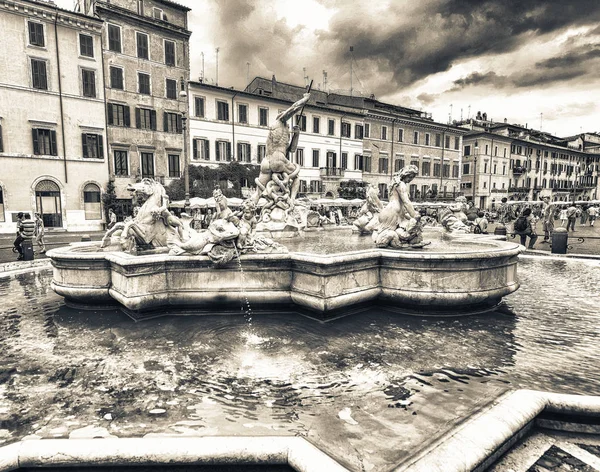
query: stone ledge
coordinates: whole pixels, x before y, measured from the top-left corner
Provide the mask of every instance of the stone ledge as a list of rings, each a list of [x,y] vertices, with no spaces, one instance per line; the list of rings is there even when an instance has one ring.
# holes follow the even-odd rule
[[[41,260],[25,261],[18,261],[0,264],[0,276],[7,274],[12,273],[41,268],[51,267],[51,259],[39,259]]]

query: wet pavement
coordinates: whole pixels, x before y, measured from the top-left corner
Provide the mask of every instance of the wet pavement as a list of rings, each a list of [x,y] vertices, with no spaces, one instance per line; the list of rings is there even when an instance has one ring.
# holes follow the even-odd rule
[[[240,303],[240,316],[165,317],[136,323],[117,310],[80,311],[69,307],[50,289],[51,271],[43,270],[0,278],[0,353],[0,443],[7,444],[26,437],[45,438],[166,435],[299,435],[309,439],[352,470],[387,470],[511,388],[529,388],[567,393],[600,394],[597,348],[600,341],[600,286],[600,261],[551,260],[524,257],[518,265],[522,288],[508,297],[494,313],[463,318],[441,319],[404,317],[377,309],[324,324],[293,314],[244,316],[244,303]]]

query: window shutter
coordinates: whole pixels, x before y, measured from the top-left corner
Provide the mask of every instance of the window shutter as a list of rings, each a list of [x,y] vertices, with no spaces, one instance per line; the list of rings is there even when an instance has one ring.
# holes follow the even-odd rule
[[[227,160],[231,161],[232,159],[231,143],[229,142],[226,143],[227,147]]]
[[[220,148],[219,144],[220,144],[217,140],[215,144],[216,146],[216,161],[220,161],[221,156],[220,155]]]
[[[163,114],[163,123],[164,131],[167,132],[168,130],[168,114],[169,113],[165,112]]]
[[[178,133],[182,133],[183,126],[182,125],[182,115],[177,115],[177,131]]]
[[[37,155],[41,154],[40,153],[39,149],[39,145],[37,129],[32,129],[33,149],[33,153]]]
[[[58,155],[57,148],[56,135],[56,131],[51,129],[50,134],[50,147],[51,155],[55,155],[54,156]]]
[[[157,117],[156,112],[155,110],[151,110],[151,129],[153,130],[157,130]]]
[[[198,143],[196,139],[194,139],[193,142],[193,157],[194,159],[198,159]]]
[[[209,142],[208,140],[204,140],[205,152],[205,156],[204,154],[205,160],[209,160],[209,151],[210,147],[209,146]]]
[[[103,141],[103,137],[102,135],[98,135],[98,156],[101,160],[102,159],[104,158]]]
[[[129,106],[124,106],[124,123],[126,127],[130,127],[130,111]]]
[[[82,156],[85,158],[89,157],[88,156],[87,140],[87,136],[84,132],[84,134],[82,134],[82,151],[83,149]]]
[[[113,125],[113,105],[110,103],[108,103],[107,106],[107,122],[109,125]]]
[[[48,89],[47,80],[46,67],[46,63],[41,61],[37,64],[39,64],[39,70],[38,70],[40,81],[41,87],[39,88],[46,90]]]
[[[139,108],[136,108],[135,110],[136,124],[136,128],[141,129],[141,113]]]
[[[242,143],[237,142],[237,149],[238,161],[241,161],[242,157]]]

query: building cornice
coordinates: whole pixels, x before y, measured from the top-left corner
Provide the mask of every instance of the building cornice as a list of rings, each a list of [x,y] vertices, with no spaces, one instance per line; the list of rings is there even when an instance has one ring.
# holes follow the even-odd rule
[[[2,0],[0,3],[0,8],[8,11],[11,13],[26,16],[30,18],[36,18],[42,21],[54,22],[56,19],[58,25],[80,29],[85,29],[94,31],[100,34],[102,30],[103,22],[102,20],[75,12],[62,9],[54,5],[36,2],[32,0]]]

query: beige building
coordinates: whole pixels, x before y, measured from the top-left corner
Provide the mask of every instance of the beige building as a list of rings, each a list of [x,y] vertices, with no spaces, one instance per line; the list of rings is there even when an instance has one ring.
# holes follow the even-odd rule
[[[110,178],[114,180],[120,207],[116,209],[119,216],[130,214],[131,199],[126,189],[128,184],[145,177],[152,177],[165,184],[180,177],[184,169],[184,154],[183,117],[187,110],[187,98],[181,96],[182,85],[189,80],[189,38],[192,32],[188,31],[187,15],[189,8],[167,0],[111,0],[110,2],[96,1],[90,8],[104,21],[102,36],[104,52],[104,82],[106,97],[107,134]]]
[[[108,182],[104,104],[104,92],[102,80],[102,22],[94,18],[56,8],[52,3],[27,0],[6,0],[0,3],[0,29],[3,39],[0,73],[0,225],[0,232],[15,232],[16,213],[21,212],[41,212],[46,228],[76,230],[94,230],[102,228],[103,216],[100,194]]]

